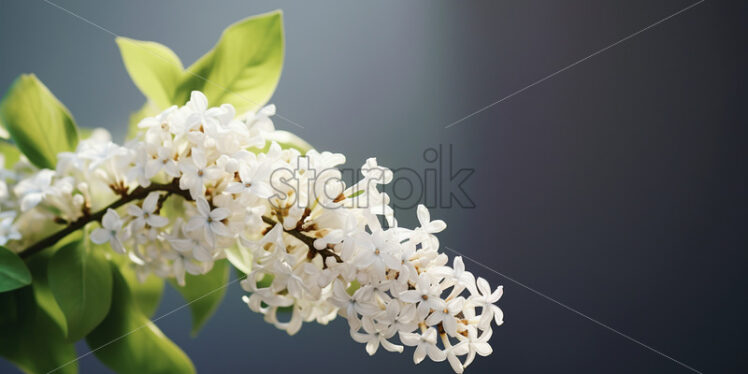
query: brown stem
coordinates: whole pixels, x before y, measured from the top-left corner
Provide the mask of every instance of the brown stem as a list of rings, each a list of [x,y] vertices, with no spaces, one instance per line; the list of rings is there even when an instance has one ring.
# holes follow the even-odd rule
[[[20,257],[25,259],[43,250],[52,246],[70,234],[82,228],[91,222],[100,222],[102,218],[108,209],[116,209],[130,202],[143,199],[147,197],[149,193],[157,191],[164,191],[168,193],[160,199],[158,203],[159,210],[168,196],[173,194],[181,196],[186,200],[193,200],[188,190],[183,190],[179,188],[178,180],[174,179],[172,182],[163,184],[153,183],[147,187],[140,186],[128,193],[123,193],[121,198],[115,201],[106,207],[92,214],[84,215],[64,228],[42,239],[28,247],[19,254]],[[325,259],[328,257],[334,257],[338,263],[343,261],[335,252],[328,248],[318,250],[313,246],[314,239],[302,233],[297,229],[283,230],[289,234],[300,240],[308,246],[310,259],[318,253]],[[279,223],[270,218],[263,216],[263,221],[272,226]]]
[[[21,258],[27,258],[47,248],[52,246],[70,234],[82,228],[89,223],[94,221],[99,222],[107,211],[109,209],[115,209],[130,202],[144,199],[150,192],[159,191],[165,191],[171,194],[176,194],[188,199],[192,199],[188,190],[181,190],[178,184],[178,180],[174,179],[171,183],[163,184],[153,183],[147,187],[137,187],[131,192],[126,194],[106,207],[92,214],[86,215],[71,223],[67,226],[51,235],[44,238],[28,247],[19,254]]]
[[[308,258],[312,259],[316,254],[320,254],[323,258],[323,266],[326,267],[324,260],[328,257],[334,257],[338,263],[342,263],[343,261],[341,257],[332,250],[328,248],[325,248],[320,250],[315,248],[313,244],[315,239],[311,237],[304,234],[297,228],[290,230],[286,230],[284,227],[284,232],[289,234],[298,239],[307,245],[309,249]],[[267,217],[263,216],[263,222],[264,222],[272,227],[279,223],[272,219]]]

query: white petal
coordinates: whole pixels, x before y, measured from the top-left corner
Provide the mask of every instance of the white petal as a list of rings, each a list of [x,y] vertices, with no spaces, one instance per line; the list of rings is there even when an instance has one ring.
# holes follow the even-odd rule
[[[110,245],[114,251],[120,254],[124,254],[126,251],[122,243],[119,238],[115,237],[111,239],[110,244]]]
[[[442,220],[438,220],[430,222],[423,228],[430,233],[438,233],[442,231],[447,227],[446,223]]]
[[[503,294],[503,286],[498,286],[496,290],[492,293],[490,298],[491,302],[496,302],[500,299]]]
[[[111,231],[106,229],[98,228],[91,233],[90,238],[91,236],[91,241],[97,244],[103,244],[109,241],[111,237]]]
[[[185,270],[183,261],[181,258],[176,260],[173,263],[173,269],[174,275],[177,280],[177,281],[180,286],[184,286],[185,284]]]
[[[146,178],[150,179],[154,177],[160,170],[163,166],[163,164],[161,160],[156,159],[152,159],[147,161],[145,165],[145,169],[144,173]]]
[[[406,291],[400,294],[399,297],[400,300],[405,302],[412,303],[416,303],[422,301],[422,295],[420,291],[414,290],[409,290],[411,291]]]
[[[196,112],[204,112],[208,107],[208,100],[206,96],[202,92],[198,91],[192,91],[190,98],[189,105],[192,110]]]
[[[492,294],[491,293],[490,285],[488,283],[484,278],[480,277],[477,280],[477,286],[482,295],[487,297]]]
[[[224,173],[220,168],[219,168],[211,166],[203,170],[203,179],[208,181],[212,181],[218,179],[225,174]]]
[[[486,356],[491,355],[493,351],[491,345],[487,343],[483,342],[479,342],[481,343],[474,343],[473,347],[477,353],[481,356]]]
[[[230,210],[226,208],[217,208],[210,212],[210,217],[214,220],[216,221],[220,221],[228,217],[230,213]]]
[[[196,199],[196,203],[198,211],[202,216],[206,217],[210,216],[211,211],[209,205],[207,201],[204,197],[199,197]]]
[[[464,369],[461,363],[457,357],[453,354],[448,354],[447,357],[450,364],[452,368],[455,372],[459,374],[463,372]]]
[[[169,223],[169,219],[163,216],[157,215],[151,215],[148,219],[147,221],[149,225],[155,228],[158,228],[166,226]]]
[[[430,221],[430,215],[428,210],[423,204],[419,204],[417,208],[417,215],[420,225],[423,226],[427,225]]]
[[[199,261],[205,262],[210,261],[212,260],[212,256],[210,252],[205,248],[202,246],[195,246],[193,249],[193,256]]]
[[[207,225],[207,222],[204,217],[192,217],[184,227],[184,230],[189,232],[197,229],[206,225]]]
[[[142,216],[143,212],[140,207],[137,206],[133,204],[129,204],[126,209],[128,214],[134,217],[138,217]]]
[[[226,226],[222,222],[214,221],[210,223],[210,229],[216,234],[220,236],[231,236],[231,233]]]
[[[446,358],[446,353],[434,345],[428,345],[430,346],[426,349],[428,350],[428,355],[431,360],[435,362],[441,362],[445,360]]]
[[[381,339],[381,341],[380,342],[383,348],[390,352],[393,352],[402,353],[403,349],[403,346],[392,343],[385,339]]]
[[[420,340],[420,335],[419,335],[415,333],[404,333],[400,330],[399,335],[400,341],[404,344],[408,346],[414,346],[418,344]]]
[[[143,211],[151,213],[155,211],[159,197],[159,192],[153,191],[155,192],[150,192],[149,194],[144,201],[142,206]]]
[[[497,306],[493,305],[491,309],[493,310],[494,318],[495,322],[497,326],[501,326],[502,325],[504,321],[503,320],[504,314],[502,310]]]
[[[41,202],[43,198],[43,194],[39,193],[32,193],[24,196],[21,202],[21,210],[25,212],[33,208]]]
[[[418,364],[423,361],[426,356],[427,352],[427,348],[423,344],[419,344],[414,351],[413,360],[415,364]]]
[[[370,356],[375,354],[378,349],[379,345],[379,340],[377,339],[371,339],[367,342],[366,346],[366,350],[367,352]]]
[[[104,215],[102,219],[102,225],[103,227],[111,230],[115,230],[119,229],[121,225],[119,216],[116,211],[110,208]]]
[[[201,169],[205,167],[207,163],[206,157],[204,151],[199,148],[195,148],[193,147],[191,151],[192,153],[191,157],[195,165],[198,169]]]

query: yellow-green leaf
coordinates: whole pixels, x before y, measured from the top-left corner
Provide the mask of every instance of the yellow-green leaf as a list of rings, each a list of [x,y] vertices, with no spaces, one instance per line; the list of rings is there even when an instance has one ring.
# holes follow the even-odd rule
[[[122,374],[179,373],[194,373],[195,369],[192,363],[182,350],[170,340],[135,306],[131,292],[127,282],[121,274],[116,265],[111,263],[113,285],[112,302],[109,314],[86,338],[87,343],[99,360],[116,372]]]
[[[56,164],[56,155],[61,152],[74,150],[78,141],[77,127],[69,111],[34,74],[24,74],[16,79],[0,104],[0,118],[15,143],[33,164],[41,168],[54,168]]]
[[[4,157],[4,162],[1,166],[7,169],[12,169],[15,164],[19,161],[21,154],[17,147],[13,144],[6,141],[0,140],[0,153]]]
[[[274,11],[245,19],[230,26],[225,30],[215,47],[187,69],[172,101],[175,105],[182,105],[189,99],[191,91],[198,90],[205,94],[212,106],[227,103],[234,105],[238,114],[260,108],[270,99],[276,87],[281,74],[284,50],[284,41],[281,11]]]
[[[225,250],[226,258],[237,270],[242,272],[243,274],[247,274],[251,272],[251,267],[252,256],[249,250],[238,244],[234,246]]]
[[[259,153],[266,153],[270,148],[273,141],[277,143],[283,149],[296,149],[303,155],[307,153],[310,150],[314,149],[310,144],[301,138],[294,134],[283,130],[277,130],[268,134],[266,144],[264,148],[258,150],[258,148],[250,149]]]
[[[159,43],[147,41],[140,41],[123,37],[117,37],[116,41],[119,47],[125,67],[134,83],[144,95],[160,109],[164,109],[171,105],[171,101],[182,76],[183,66],[178,56],[169,48]]]

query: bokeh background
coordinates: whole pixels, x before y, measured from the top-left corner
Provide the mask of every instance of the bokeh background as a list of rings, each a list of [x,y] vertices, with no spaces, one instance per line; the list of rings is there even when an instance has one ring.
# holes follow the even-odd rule
[[[709,0],[449,128],[445,126],[647,26],[690,5],[689,1],[391,1],[369,2],[317,1],[54,1],[58,4],[118,35],[161,42],[175,50],[187,66],[210,48],[227,25],[244,17],[278,8],[285,11],[286,53],[283,75],[273,100],[280,114],[302,125],[303,129],[277,118],[276,127],[295,132],[319,148],[345,153],[354,168],[373,155],[384,165],[420,170],[430,165],[421,157],[425,148],[452,144],[454,167],[476,169],[464,186],[477,207],[436,208],[431,215],[449,222],[440,242],[703,372],[748,372],[745,268],[748,263],[748,224],[746,190],[746,3]],[[145,101],[125,72],[112,35],[40,0],[3,0],[0,4],[0,90],[5,90],[20,73],[35,72],[70,109],[81,126],[104,126],[122,141],[127,117]],[[339,320],[329,326],[307,325],[293,338],[263,322],[240,301],[241,287],[234,283],[216,314],[194,340],[189,335],[189,310],[184,308],[156,323],[189,354],[200,372],[449,373],[448,363],[412,365],[411,354],[378,353],[371,359],[348,335],[346,324]],[[686,373],[686,368],[587,320],[468,260],[471,271],[506,289],[501,303],[507,322],[493,334],[494,355],[476,360],[468,373],[631,372]],[[157,316],[183,305],[178,293],[168,289]],[[79,361],[83,373],[108,372],[92,355]],[[416,223],[413,209],[400,209],[402,224]],[[0,372],[16,372],[10,364],[0,360]]]

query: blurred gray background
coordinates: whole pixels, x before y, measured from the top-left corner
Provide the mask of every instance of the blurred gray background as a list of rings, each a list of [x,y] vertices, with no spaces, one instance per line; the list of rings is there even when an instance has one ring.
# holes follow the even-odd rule
[[[707,1],[506,100],[450,128],[445,126],[690,5],[689,1],[397,1],[363,2],[323,1],[55,1],[59,5],[121,36],[157,41],[173,48],[187,66],[213,46],[224,27],[244,17],[278,8],[285,10],[286,54],[282,78],[273,100],[280,114],[302,125],[303,129],[276,118],[276,127],[294,132],[319,148],[346,153],[349,166],[357,167],[372,155],[385,165],[420,170],[430,165],[421,156],[426,148],[452,144],[454,167],[476,169],[464,186],[477,207],[432,210],[432,217],[447,220],[449,227],[439,238],[448,246],[703,372],[748,371],[745,268],[748,258],[746,179],[746,2]],[[0,90],[5,90],[20,73],[33,72],[70,108],[80,126],[105,126],[121,141],[127,117],[145,101],[123,68],[113,36],[40,0],[3,0],[0,4]],[[189,337],[189,311],[185,308],[156,323],[190,355],[200,373],[253,372],[451,372],[448,364],[412,363],[412,349],[401,355],[381,351],[371,358],[349,337],[346,325],[340,319],[329,326],[307,324],[293,338],[263,322],[242,303],[239,284],[233,284],[216,315],[195,339]],[[493,332],[494,355],[476,360],[468,373],[525,372],[689,372],[684,367],[587,320],[468,260],[469,270],[506,289],[501,303],[507,323]],[[83,373],[108,372],[92,355],[79,361]],[[169,289],[157,316],[184,303]],[[404,225],[416,223],[412,208],[399,211]],[[16,372],[8,363],[0,360],[0,372]]]

